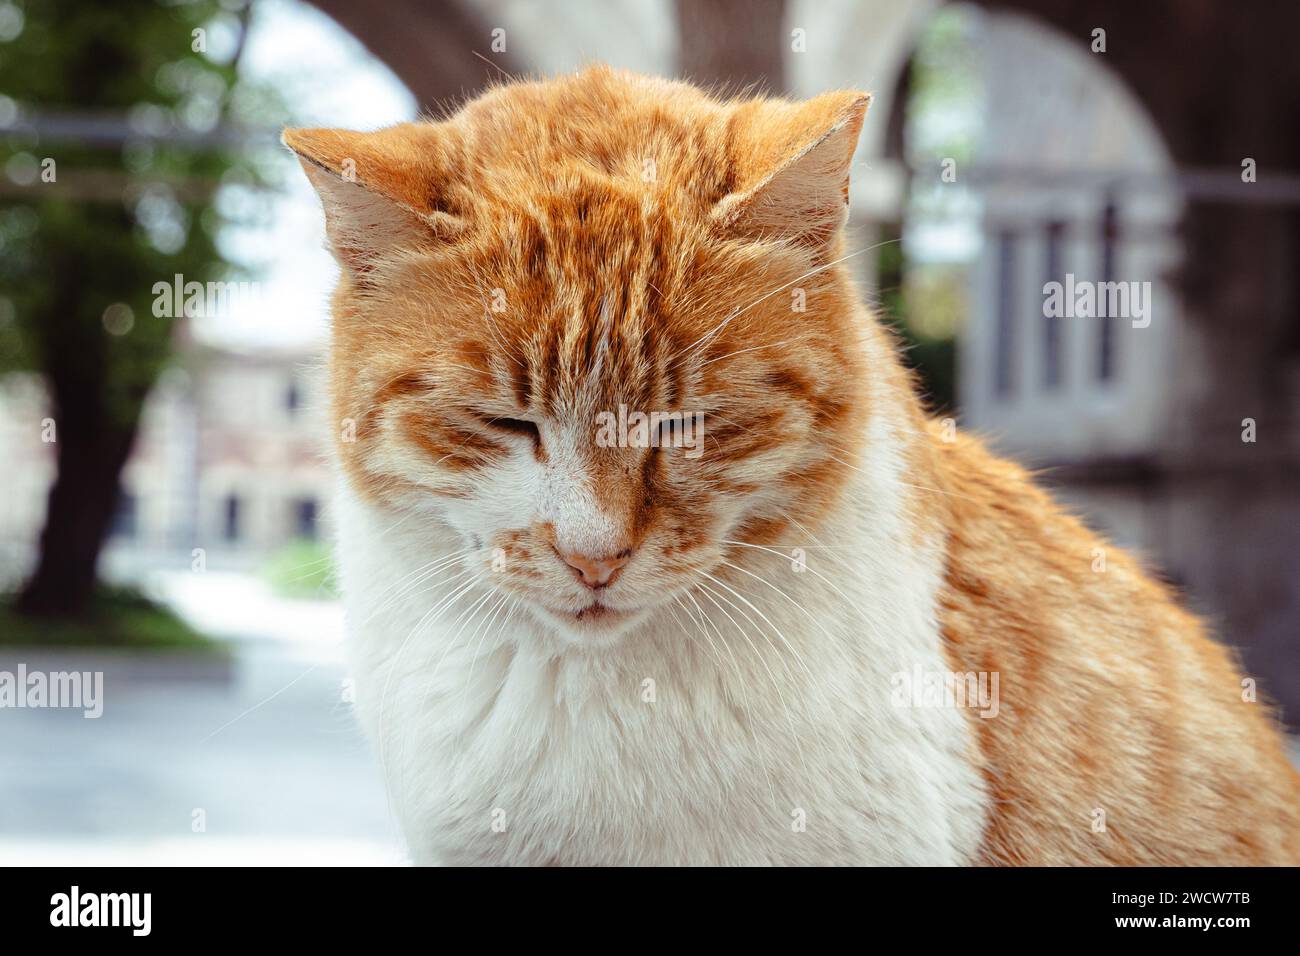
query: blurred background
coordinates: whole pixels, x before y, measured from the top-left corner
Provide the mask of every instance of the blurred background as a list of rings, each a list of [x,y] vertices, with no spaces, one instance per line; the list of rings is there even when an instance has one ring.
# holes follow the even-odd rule
[[[93,722],[68,709],[0,709],[0,863],[397,863],[403,859],[376,772],[352,721],[328,546],[331,476],[321,374],[333,275],[316,198],[277,138],[284,124],[372,129],[457,103],[504,74],[554,74],[599,61],[644,72],[802,96],[840,86],[875,92],[853,171],[851,236],[865,290],[905,341],[933,409],[1031,465],[1095,526],[1137,553],[1215,623],[1293,726],[1300,721],[1300,299],[1300,61],[1285,46],[1300,24],[1300,6],[1259,2],[1248,18],[1226,0],[1017,0],[953,4],[929,0],[316,0],[0,1],[0,669],[103,671],[104,716]],[[1149,321],[1045,315],[1045,282],[1149,282]]]

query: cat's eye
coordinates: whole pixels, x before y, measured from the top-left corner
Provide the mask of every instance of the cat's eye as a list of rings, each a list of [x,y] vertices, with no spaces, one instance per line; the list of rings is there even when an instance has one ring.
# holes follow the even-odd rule
[[[540,441],[540,433],[536,423],[528,420],[514,418],[483,415],[482,420],[491,427],[529,438],[535,441]]]

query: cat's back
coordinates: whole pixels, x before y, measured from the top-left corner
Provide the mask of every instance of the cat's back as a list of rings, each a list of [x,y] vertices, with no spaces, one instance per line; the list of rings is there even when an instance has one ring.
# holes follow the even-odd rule
[[[1234,659],[1176,599],[1169,589],[1147,575],[1131,557],[1094,534],[1050,499],[1018,466],[991,455],[977,440],[935,441],[936,474],[949,524],[947,564],[940,602],[941,626],[955,670],[998,673],[1001,699],[996,719],[974,718],[994,804],[984,844],[986,861],[1037,864],[1278,864],[1300,862],[1300,779],[1286,758],[1283,738],[1269,708],[1246,691]]]

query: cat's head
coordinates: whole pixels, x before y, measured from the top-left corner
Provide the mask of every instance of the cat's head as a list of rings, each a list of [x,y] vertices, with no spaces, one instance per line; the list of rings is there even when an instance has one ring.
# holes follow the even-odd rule
[[[841,257],[850,163],[867,103],[863,93],[830,93],[802,103],[766,99],[720,102],[688,86],[596,68],[555,81],[499,86],[444,121],[407,124],[371,133],[316,129],[285,132],[326,207],[327,232],[343,273],[334,301],[332,384],[344,471],[355,492],[394,512],[422,512],[458,531],[474,575],[514,596],[561,635],[591,644],[611,639],[743,557],[735,541],[774,547],[825,511],[845,483],[862,429],[863,332]]]

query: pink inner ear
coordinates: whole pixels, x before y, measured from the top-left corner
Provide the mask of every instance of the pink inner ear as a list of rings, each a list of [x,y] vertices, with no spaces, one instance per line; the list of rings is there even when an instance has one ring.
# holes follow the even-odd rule
[[[850,166],[867,100],[863,97],[827,131],[785,161],[767,177],[748,190],[726,196],[714,207],[713,220],[723,229],[736,235],[754,238],[792,239],[806,245],[820,245],[830,241],[846,220]]]
[[[359,276],[371,272],[376,261],[388,254],[428,243],[432,239],[453,239],[464,230],[464,222],[458,218],[441,212],[420,213],[357,182],[349,181],[307,159],[301,159],[304,171],[320,197],[325,215],[327,236],[339,259]]]
[[[434,241],[450,241],[464,233],[466,221],[441,206],[455,178],[454,134],[443,124],[408,123],[369,133],[338,129],[287,129],[281,140],[298,155],[308,178],[322,200],[330,242],[339,260],[359,276],[374,270],[375,264],[387,255]]]

